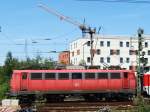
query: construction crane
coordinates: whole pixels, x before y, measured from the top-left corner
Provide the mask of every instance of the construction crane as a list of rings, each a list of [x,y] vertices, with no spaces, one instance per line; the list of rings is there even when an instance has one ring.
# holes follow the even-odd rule
[[[94,54],[93,45],[93,34],[97,33],[96,32],[96,28],[92,28],[88,26],[84,25],[86,24],[81,24],[80,22],[76,21],[71,18],[67,16],[65,16],[62,14],[53,9],[50,8],[43,4],[39,4],[38,6],[48,12],[58,17],[59,18],[61,19],[59,20],[63,20],[76,26],[79,27],[79,28],[82,32],[82,36],[84,36],[87,32],[90,36],[90,46],[91,46],[90,50],[91,62],[91,66],[93,66],[93,58]]]

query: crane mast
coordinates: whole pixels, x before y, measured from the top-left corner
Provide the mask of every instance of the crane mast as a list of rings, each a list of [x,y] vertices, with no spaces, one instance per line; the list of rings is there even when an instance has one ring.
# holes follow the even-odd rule
[[[63,20],[78,27],[82,32],[82,35],[88,33],[90,36],[90,47],[91,45],[90,52],[91,62],[91,66],[93,66],[93,59],[94,55],[93,44],[93,34],[97,33],[96,32],[96,28],[92,28],[88,26],[84,25],[86,24],[81,24],[80,22],[76,21],[69,17],[65,16],[62,14],[61,14],[55,10],[50,8],[43,4],[39,4],[38,6],[43,9],[49,13],[53,14],[54,15],[59,18],[61,19],[59,20]]]

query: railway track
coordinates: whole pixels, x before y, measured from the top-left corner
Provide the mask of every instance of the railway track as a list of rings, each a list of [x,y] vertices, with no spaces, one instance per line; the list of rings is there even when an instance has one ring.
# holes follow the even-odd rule
[[[104,111],[101,110],[106,110],[105,112],[108,112],[113,108],[113,109],[122,110],[126,110],[130,108],[132,108],[133,104],[132,102],[64,102],[60,103],[54,103],[38,104],[37,107],[37,111],[40,112],[104,112]]]

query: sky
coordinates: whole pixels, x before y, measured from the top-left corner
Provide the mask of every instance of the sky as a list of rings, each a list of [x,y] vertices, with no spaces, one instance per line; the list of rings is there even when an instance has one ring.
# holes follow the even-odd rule
[[[7,52],[11,51],[13,56],[23,61],[27,57],[34,58],[38,55],[45,58],[52,58],[53,60],[57,60],[58,53],[53,53],[50,51],[56,51],[58,52],[70,49],[69,48],[69,43],[74,40],[82,36],[82,34],[79,28],[65,21],[61,20],[53,14],[47,12],[38,6],[39,3],[45,4],[46,6],[59,12],[64,15],[82,23],[83,23],[84,19],[86,24],[92,27],[96,27],[97,28],[101,27],[100,35],[127,35],[132,36],[136,34],[139,27],[144,28],[144,34],[150,34],[150,14],[149,10],[150,8],[150,4],[141,4],[119,3],[110,3],[94,1],[92,2],[87,1],[83,2],[84,1],[70,0],[0,0],[0,24],[1,28],[0,37],[0,65],[3,65]]]

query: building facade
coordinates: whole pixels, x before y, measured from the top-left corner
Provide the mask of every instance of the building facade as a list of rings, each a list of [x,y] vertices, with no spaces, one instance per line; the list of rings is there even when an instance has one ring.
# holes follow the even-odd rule
[[[69,65],[70,63],[70,52],[68,51],[61,51],[63,52],[59,53],[59,63],[62,64]]]
[[[102,69],[111,66],[118,66],[122,68],[129,69],[136,67],[137,63],[137,58],[138,58],[137,54],[138,46],[138,39],[137,37],[119,36],[107,36],[95,35],[93,38],[93,50],[91,51],[94,51],[93,60],[93,65],[98,66]],[[88,37],[80,38],[70,43],[70,63],[74,65],[78,65],[83,64],[87,66],[90,66],[91,62],[91,58],[90,51],[91,48],[90,43],[90,38]],[[147,65],[150,65],[150,38],[147,37],[149,36],[144,36],[143,49],[144,52],[142,53],[146,56],[143,56],[147,59],[148,63]]]

